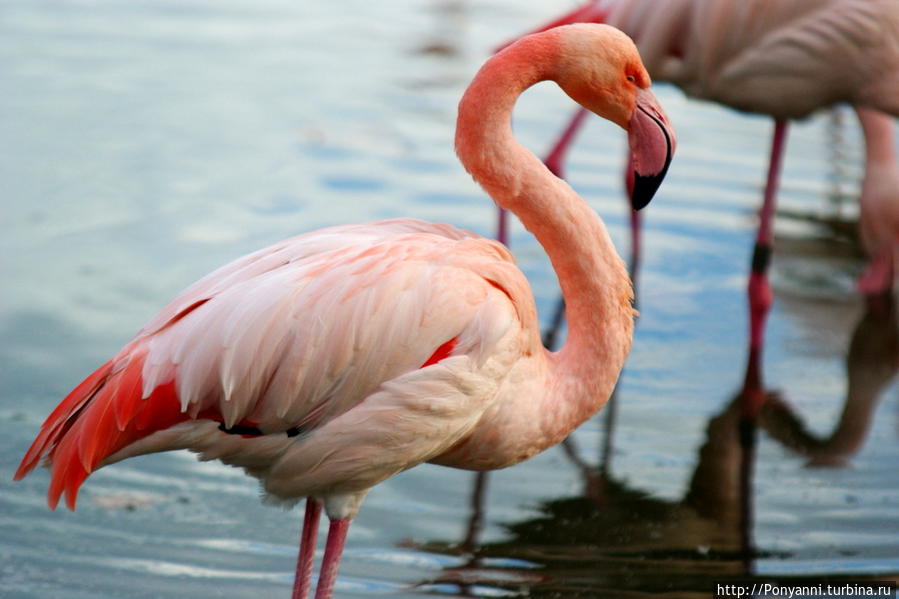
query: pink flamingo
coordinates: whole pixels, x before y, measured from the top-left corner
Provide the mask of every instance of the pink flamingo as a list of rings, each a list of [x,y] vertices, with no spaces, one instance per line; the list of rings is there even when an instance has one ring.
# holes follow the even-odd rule
[[[746,416],[753,419],[765,397],[761,372],[761,355],[766,318],[773,300],[767,274],[773,239],[772,224],[788,120],[804,118],[816,110],[841,102],[870,107],[899,117],[899,0],[594,0],[557,19],[552,24],[580,21],[604,22],[622,29],[637,42],[647,68],[655,80],[672,82],[692,96],[724,104],[738,110],[771,115],[775,121],[771,157],[748,284],[750,312],[750,347],[743,393]],[[638,241],[635,237],[633,251],[638,253]]]
[[[858,107],[856,111],[864,133],[866,156],[865,170],[860,198],[859,231],[863,247],[870,261],[858,281],[859,290],[868,295],[880,295],[891,290],[894,282],[896,254],[899,249],[899,169],[895,146],[895,132],[892,117],[874,110]]]
[[[20,480],[43,458],[52,470],[47,502],[54,509],[63,494],[73,510],[80,485],[97,468],[139,454],[185,448],[235,466],[258,478],[269,501],[288,504],[307,498],[293,597],[304,598],[310,589],[316,536],[322,505],[331,521],[316,597],[330,597],[349,524],[372,485],[424,461],[475,471],[513,465],[556,443],[605,404],[631,345],[633,314],[630,282],[603,223],[574,192],[513,139],[509,118],[518,94],[541,80],[554,80],[580,104],[626,129],[636,157],[634,203],[640,207],[650,200],[668,167],[675,142],[668,120],[650,91],[650,79],[631,40],[613,27],[583,24],[559,28],[521,40],[484,64],[459,104],[455,148],[464,166],[498,204],[516,213],[547,251],[567,299],[571,333],[564,349],[552,354],[541,346],[535,305],[527,281],[504,246],[447,225],[404,219],[329,228],[292,238],[232,262],[189,287],[143,328],[122,351],[79,384],[49,416],[14,476]]]

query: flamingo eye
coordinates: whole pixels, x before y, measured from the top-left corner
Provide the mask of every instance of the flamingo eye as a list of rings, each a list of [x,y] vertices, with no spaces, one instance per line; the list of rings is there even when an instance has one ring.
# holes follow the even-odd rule
[[[628,82],[633,83],[636,81],[635,76],[631,75],[627,75],[626,79],[627,79]]]

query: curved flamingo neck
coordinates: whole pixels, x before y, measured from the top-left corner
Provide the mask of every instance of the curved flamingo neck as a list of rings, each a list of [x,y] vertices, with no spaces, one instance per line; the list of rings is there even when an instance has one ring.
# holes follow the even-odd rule
[[[816,457],[823,456],[834,456],[849,457],[861,449],[867,439],[881,395],[896,376],[897,352],[899,348],[899,338],[897,334],[896,307],[891,297],[883,303],[878,300],[869,299],[867,310],[852,336],[847,361],[848,393],[838,424],[816,453]]]
[[[618,256],[602,221],[565,182],[551,174],[539,159],[514,139],[511,127],[511,115],[516,99],[527,88],[540,81],[554,78],[553,66],[560,53],[555,37],[545,35],[536,39],[530,38],[497,54],[479,71],[460,102],[456,136],[456,150],[465,168],[499,205],[515,213],[545,249],[557,274],[566,304],[569,333],[565,346],[556,354],[548,354],[551,370],[546,401],[553,406],[550,429],[561,428],[586,419],[603,405],[611,392],[630,346],[633,326],[632,289],[623,261]],[[540,333],[535,330],[536,344]]]
[[[815,457],[834,456],[850,457],[861,449],[865,442],[872,424],[879,394],[892,379],[878,380],[873,384],[869,382],[854,385],[850,383],[849,396],[843,409],[839,422],[831,434],[814,453]]]

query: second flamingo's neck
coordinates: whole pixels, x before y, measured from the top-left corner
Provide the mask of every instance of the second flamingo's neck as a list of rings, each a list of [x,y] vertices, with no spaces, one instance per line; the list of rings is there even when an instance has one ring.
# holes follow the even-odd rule
[[[548,389],[558,424],[586,419],[602,406],[612,389],[630,346],[633,325],[632,288],[623,263],[616,252],[604,224],[564,181],[554,176],[537,158],[514,139],[511,128],[511,113],[517,98],[525,89],[540,81],[553,78],[552,65],[556,63],[558,51],[553,39],[544,37],[508,48],[487,62],[475,78],[460,103],[455,146],[463,165],[499,205],[515,213],[545,249],[557,274],[565,301],[569,330],[568,341],[559,353],[550,356],[552,376]]]

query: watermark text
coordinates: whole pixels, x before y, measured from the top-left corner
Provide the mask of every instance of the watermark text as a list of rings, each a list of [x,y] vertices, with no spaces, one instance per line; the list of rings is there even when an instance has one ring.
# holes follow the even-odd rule
[[[885,597],[892,598],[896,596],[896,586],[894,582],[811,582],[804,584],[758,581],[760,582],[727,582],[715,583],[714,594],[715,598],[757,598],[762,599],[775,598],[779,599],[808,598],[846,598],[869,597]]]

